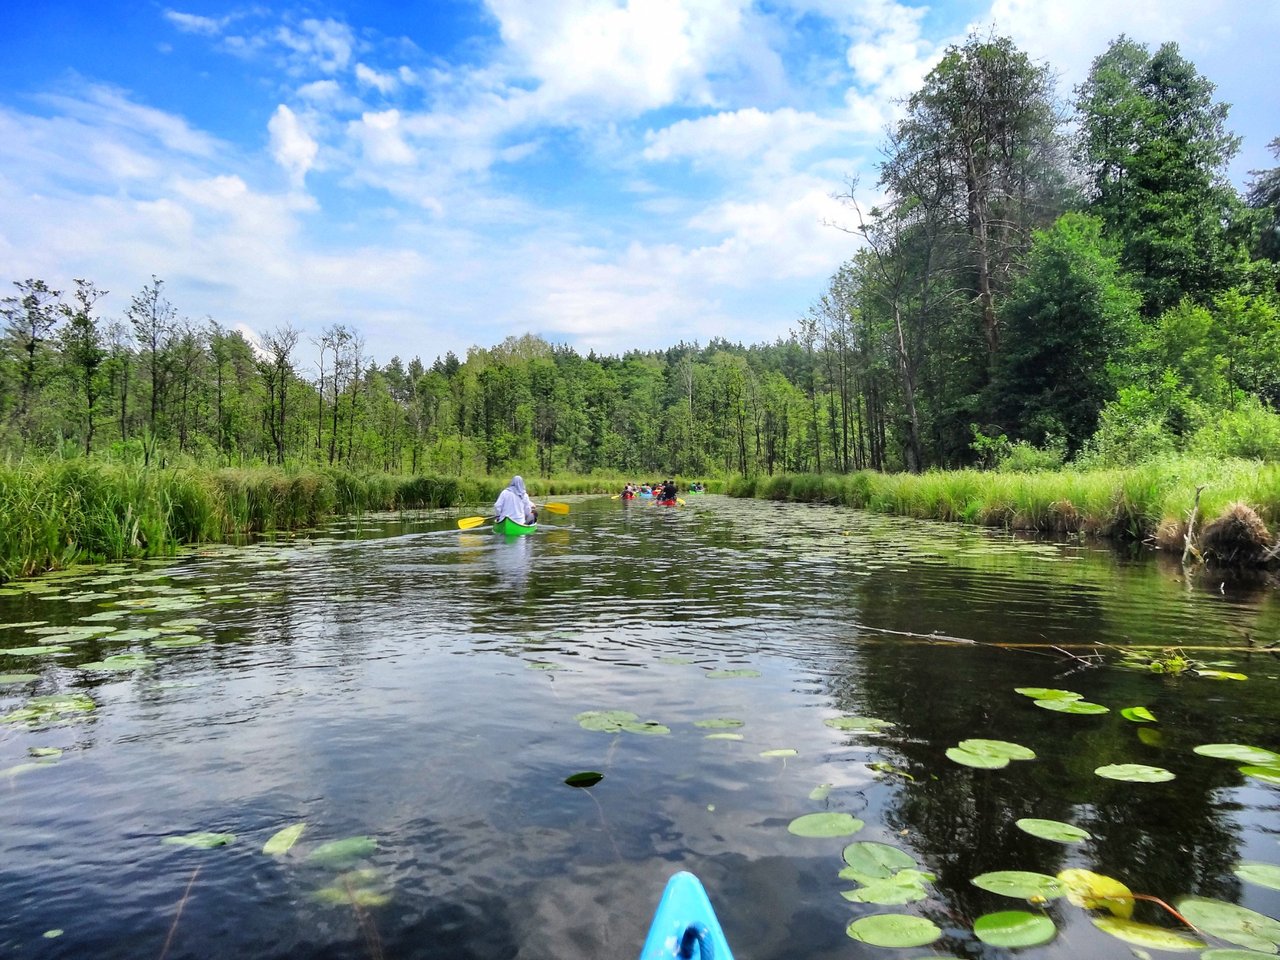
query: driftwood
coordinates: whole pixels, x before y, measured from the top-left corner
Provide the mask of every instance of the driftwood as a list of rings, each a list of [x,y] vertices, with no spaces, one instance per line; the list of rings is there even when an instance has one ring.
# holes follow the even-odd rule
[[[1188,563],[1188,557],[1194,552],[1199,560],[1201,554],[1193,547],[1195,525],[1199,507],[1201,494],[1205,486],[1197,485],[1192,509],[1190,513],[1187,530],[1185,535],[1184,548],[1181,560],[1182,565],[1186,567]]]

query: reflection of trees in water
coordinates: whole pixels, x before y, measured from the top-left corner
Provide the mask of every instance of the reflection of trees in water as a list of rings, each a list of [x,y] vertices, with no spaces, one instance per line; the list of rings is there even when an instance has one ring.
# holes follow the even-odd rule
[[[878,743],[885,758],[915,779],[897,781],[885,803],[884,821],[938,878],[934,886],[953,922],[968,923],[987,911],[1017,908],[1018,902],[982,891],[969,881],[982,872],[1021,869],[1053,875],[1067,866],[1082,866],[1117,878],[1136,891],[1168,899],[1190,892],[1232,900],[1238,893],[1229,868],[1238,857],[1240,831],[1219,791],[1240,780],[1230,763],[1204,764],[1186,756],[1203,731],[1187,732],[1201,712],[1178,717],[1182,735],[1193,738],[1173,751],[1152,750],[1138,742],[1135,725],[1120,717],[1116,692],[1098,686],[1116,686],[1117,671],[1111,668],[1058,678],[1065,665],[1025,654],[965,646],[904,644],[887,640],[862,643],[846,674],[833,679],[835,705],[844,712],[877,716],[897,723]],[[997,770],[968,769],[945,758],[944,749],[972,736],[1011,740],[1035,749],[1038,759]],[[1012,692],[1016,686],[1066,686],[1117,708],[1102,717],[1068,717],[1044,713]],[[1023,816],[1063,820],[1088,828],[1095,839],[1083,845],[1062,845],[1028,836],[1014,825]],[[1120,783],[1097,777],[1094,768],[1119,761],[1174,766],[1179,779],[1163,784]],[[1138,917],[1163,923],[1148,907],[1139,907]]]

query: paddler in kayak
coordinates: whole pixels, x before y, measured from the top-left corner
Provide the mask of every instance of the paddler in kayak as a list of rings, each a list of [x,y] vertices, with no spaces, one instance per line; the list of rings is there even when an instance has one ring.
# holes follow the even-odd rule
[[[494,505],[495,523],[507,517],[519,524],[532,525],[537,521],[537,508],[528,496],[522,476],[516,475],[511,482],[499,495]]]
[[[661,500],[668,502],[673,503],[677,500],[677,488],[673,479],[668,479],[662,486]]]

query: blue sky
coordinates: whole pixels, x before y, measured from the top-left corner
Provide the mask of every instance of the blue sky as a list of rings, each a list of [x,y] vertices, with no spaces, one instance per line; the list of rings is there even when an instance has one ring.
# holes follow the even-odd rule
[[[452,0],[299,4],[142,0],[43,0],[7,8],[0,42],[0,280],[40,277],[61,288],[82,276],[111,291],[103,310],[110,319],[156,274],[181,314],[259,333],[290,322],[311,339],[333,322],[356,327],[374,359],[433,357],[531,331],[581,349],[616,352],[721,336],[753,343],[785,334],[856,245],[852,237],[825,224],[844,216],[833,196],[853,176],[870,202],[883,130],[948,44],[991,25],[1058,71],[1063,96],[1121,31],[1152,45],[1174,39],[1232,105],[1231,125],[1245,140],[1232,178],[1273,163],[1264,146],[1280,133],[1280,94],[1274,81],[1280,5],[1252,0],[962,0],[930,6],[889,0]]]

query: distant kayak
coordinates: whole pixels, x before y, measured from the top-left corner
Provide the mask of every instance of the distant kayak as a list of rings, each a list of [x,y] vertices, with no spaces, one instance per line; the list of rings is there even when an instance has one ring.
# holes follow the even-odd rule
[[[509,518],[504,518],[495,522],[493,526],[494,532],[500,534],[508,536],[517,536],[531,533],[536,530],[536,523],[527,525],[519,523]]]
[[[640,491],[639,497],[643,499],[650,499],[653,497],[652,493],[645,491]]]
[[[658,905],[640,955],[640,960],[690,960],[696,956],[701,960],[733,960],[732,954],[705,890],[699,880],[692,873],[681,871],[670,878]]]
[[[635,499],[636,495],[632,493],[626,493],[621,495],[621,499],[625,501]]]
[[[678,499],[671,499],[667,500],[657,500],[656,503],[661,506],[678,506]]]

